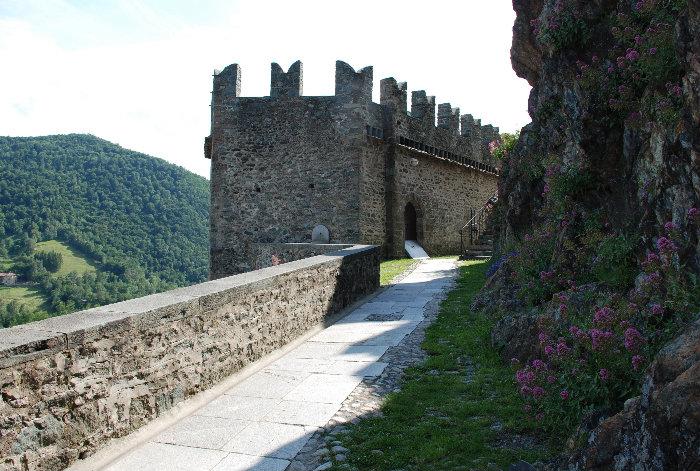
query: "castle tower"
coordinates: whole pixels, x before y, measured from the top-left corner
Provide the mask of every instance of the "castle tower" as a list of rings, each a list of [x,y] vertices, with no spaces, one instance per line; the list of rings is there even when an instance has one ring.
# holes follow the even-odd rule
[[[330,243],[361,243],[381,245],[385,256],[401,256],[408,231],[433,255],[457,253],[459,245],[458,231],[465,222],[471,208],[481,206],[495,191],[497,174],[483,162],[483,139],[493,134],[468,115],[460,117],[459,109],[443,102],[436,111],[435,98],[420,90],[411,93],[411,111],[407,112],[407,84],[388,77],[380,81],[380,103],[372,103],[373,67],[356,70],[344,61],[336,61],[334,96],[304,96],[303,91],[303,64],[297,60],[286,71],[277,62],[271,65],[269,97],[241,97],[241,69],[236,63],[215,74],[212,93],[211,134],[205,140],[205,156],[211,160],[210,275],[213,279],[270,265],[272,255],[285,260],[303,244],[307,253],[323,253],[324,247],[312,244],[312,233],[327,236]],[[412,226],[407,227],[406,214],[413,214]]]

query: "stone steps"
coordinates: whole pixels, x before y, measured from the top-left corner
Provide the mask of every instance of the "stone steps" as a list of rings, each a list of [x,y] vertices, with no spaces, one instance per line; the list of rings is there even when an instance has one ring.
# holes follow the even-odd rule
[[[490,259],[492,255],[492,250],[488,249],[489,250],[466,250],[459,259],[461,260],[483,260]]]

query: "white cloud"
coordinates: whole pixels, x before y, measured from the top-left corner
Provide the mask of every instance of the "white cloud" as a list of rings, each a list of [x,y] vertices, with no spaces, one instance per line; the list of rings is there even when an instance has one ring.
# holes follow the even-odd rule
[[[356,67],[375,65],[375,91],[381,78],[391,76],[408,83],[410,90],[424,88],[440,102],[446,102],[511,132],[530,121],[526,111],[529,87],[512,72],[509,59],[510,33],[514,16],[507,2],[488,2],[435,0],[427,6],[422,2],[356,0],[352,2],[255,0],[210,3],[211,13],[191,12],[179,3],[131,0],[113,4],[109,14],[62,0],[52,0],[49,13],[65,16],[52,24],[45,10],[26,8],[8,13],[0,9],[0,91],[0,135],[33,135],[76,132],[89,132],[127,147],[163,158],[207,176],[209,163],[202,156],[202,143],[209,130],[209,107],[212,71],[237,61],[243,68],[243,94],[257,96],[269,93],[269,62],[277,61],[285,68],[297,58],[304,62],[304,94],[309,95],[333,94],[334,61],[341,58]]]

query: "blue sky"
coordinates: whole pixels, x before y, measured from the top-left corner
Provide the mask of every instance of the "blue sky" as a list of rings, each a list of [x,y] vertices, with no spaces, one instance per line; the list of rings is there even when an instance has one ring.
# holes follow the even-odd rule
[[[269,94],[269,62],[279,62],[285,69],[298,58],[304,62],[304,95],[332,95],[335,59],[340,59],[358,68],[373,64],[376,96],[380,78],[391,76],[408,83],[409,90],[424,89],[440,103],[447,102],[507,131],[514,131],[530,121],[526,111],[529,86],[511,71],[509,53],[514,15],[509,0],[482,2],[474,0],[393,1],[247,0],[230,1],[140,0],[0,0],[0,91],[0,135],[34,135],[77,132],[91,133],[132,149],[158,156],[208,177],[209,163],[202,156],[202,143],[209,130],[209,106],[212,72],[236,61],[242,66],[243,95],[258,96]]]

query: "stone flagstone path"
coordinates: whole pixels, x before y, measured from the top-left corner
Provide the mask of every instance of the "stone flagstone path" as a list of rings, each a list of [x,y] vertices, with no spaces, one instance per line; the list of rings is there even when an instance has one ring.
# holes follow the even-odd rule
[[[408,276],[286,354],[247,378],[195,412],[106,467],[103,471],[249,471],[284,471],[314,433],[329,422],[339,410],[345,400],[365,378],[379,376],[387,365],[379,360],[389,348],[397,345],[423,321],[426,304],[443,293],[451,283],[454,273],[454,260],[429,259],[424,261]]]

